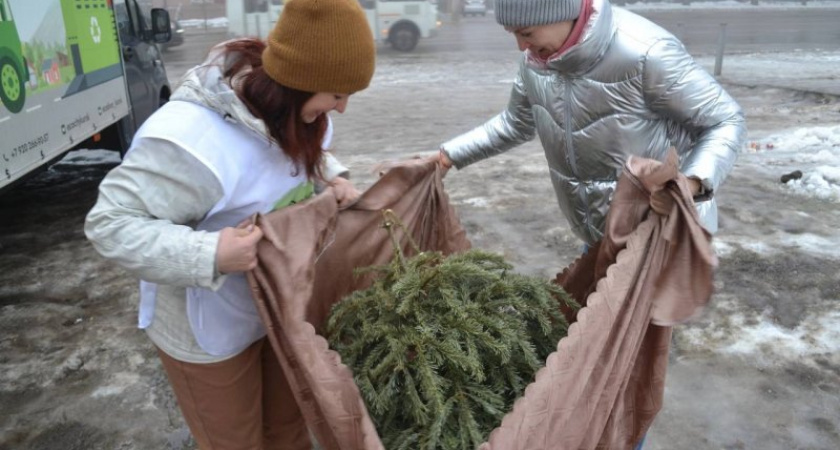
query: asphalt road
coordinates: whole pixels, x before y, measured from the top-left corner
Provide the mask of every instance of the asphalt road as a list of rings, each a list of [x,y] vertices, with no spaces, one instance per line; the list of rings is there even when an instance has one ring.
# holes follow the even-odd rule
[[[726,23],[726,52],[782,51],[828,49],[840,49],[840,9],[807,7],[800,9],[713,9],[636,11],[677,35],[693,54],[712,53],[716,51],[721,24]],[[515,49],[515,40],[497,24],[491,14],[486,17],[465,17],[458,23],[445,23],[437,37],[421,41],[416,52],[427,53],[451,51],[492,52]]]

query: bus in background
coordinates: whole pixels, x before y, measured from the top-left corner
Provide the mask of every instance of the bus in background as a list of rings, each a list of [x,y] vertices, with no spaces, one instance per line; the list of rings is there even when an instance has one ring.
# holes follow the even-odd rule
[[[436,35],[440,26],[437,8],[437,0],[358,0],[365,11],[369,25],[377,42],[387,43],[397,50],[406,52],[414,49],[421,38],[428,38]],[[231,37],[253,36],[265,39],[282,13],[284,0],[226,0],[226,11],[228,19],[228,32]]]
[[[437,8],[436,1],[396,0],[359,0],[365,11],[375,39],[380,42],[386,42],[399,51],[410,51],[415,48],[420,38],[428,38],[436,35],[440,25]]]

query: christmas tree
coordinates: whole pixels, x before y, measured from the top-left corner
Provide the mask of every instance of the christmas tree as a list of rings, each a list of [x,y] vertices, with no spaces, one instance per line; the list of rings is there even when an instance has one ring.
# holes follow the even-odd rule
[[[525,389],[568,328],[561,306],[574,310],[578,307],[560,287],[545,280],[516,274],[502,256],[477,250],[446,256],[438,252],[420,252],[412,242],[416,255],[407,259],[401,251],[393,230],[398,220],[391,218],[385,221],[396,252],[389,266],[370,268],[379,276],[368,289],[355,292],[334,306],[327,323],[327,335],[331,346],[351,369],[386,449],[472,449],[484,442]]]

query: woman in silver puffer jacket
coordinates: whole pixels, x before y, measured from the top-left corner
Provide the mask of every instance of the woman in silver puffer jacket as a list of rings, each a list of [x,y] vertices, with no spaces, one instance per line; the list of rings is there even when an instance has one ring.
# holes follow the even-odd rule
[[[747,134],[741,108],[713,77],[696,64],[679,40],[659,26],[626,10],[611,7],[607,0],[495,0],[495,19],[514,35],[524,55],[505,110],[482,125],[441,145],[441,165],[461,167],[503,152],[539,136],[543,146],[558,203],[576,235],[590,245],[602,237],[606,213],[618,177],[628,157],[632,155],[662,160],[670,147],[675,147],[680,157],[681,171],[689,178],[702,224],[713,234],[717,228],[717,211],[713,195],[731,170]]]

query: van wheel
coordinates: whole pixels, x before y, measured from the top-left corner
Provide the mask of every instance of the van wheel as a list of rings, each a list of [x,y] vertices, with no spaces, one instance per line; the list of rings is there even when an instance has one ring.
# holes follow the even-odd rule
[[[25,102],[25,81],[10,59],[7,57],[0,60],[0,99],[7,109],[12,113],[17,113],[22,110]]]
[[[407,52],[413,50],[417,45],[419,38],[419,33],[414,29],[406,25],[397,25],[389,34],[389,40],[393,48],[398,51]]]

